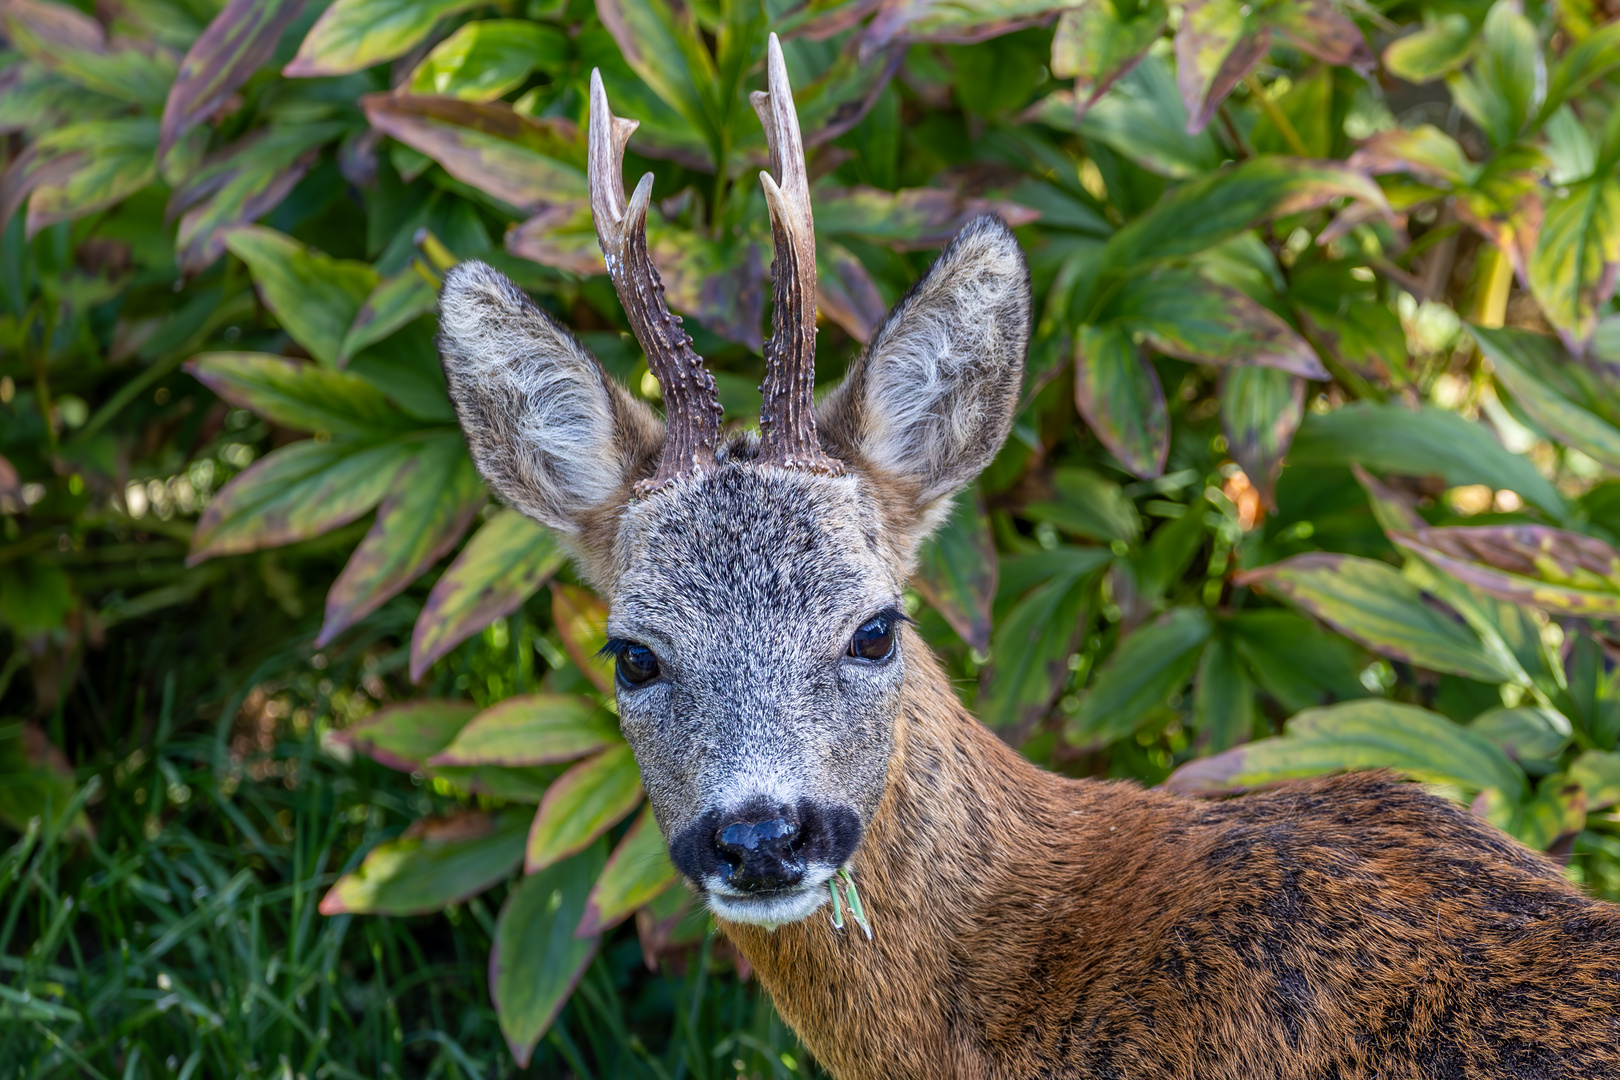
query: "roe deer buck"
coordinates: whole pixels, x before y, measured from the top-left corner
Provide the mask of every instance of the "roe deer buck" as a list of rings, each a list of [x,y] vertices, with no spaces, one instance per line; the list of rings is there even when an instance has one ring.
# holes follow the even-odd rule
[[[609,596],[620,715],[671,854],[812,1052],[838,1077],[1416,1078],[1620,1076],[1620,909],[1583,897],[1551,862],[1448,803],[1382,774],[1323,779],[1223,802],[1197,802],[1123,783],[1067,780],[1032,767],[967,713],[899,607],[918,546],[1003,442],[1012,420],[1031,320],[1027,269],[1011,231],[992,216],[969,223],[883,325],[843,383],[818,407],[813,399],[816,279],[813,227],[803,150],[781,50],[771,37],[766,91],[753,99],[769,137],[771,172],[762,175],[774,238],[774,335],[767,348],[760,433],[721,441],[715,385],[666,305],[644,238],[652,176],[624,199],[621,159],[636,122],[611,116],[600,79],[592,77],[588,176],[596,227],[612,280],[664,395],[666,423],[609,378],[578,342],[491,267],[465,262],[448,274],[441,299],[443,361],[460,419],[484,477],[513,505],[570,538],[584,572]],[[814,918],[841,867],[858,880],[876,938]]]

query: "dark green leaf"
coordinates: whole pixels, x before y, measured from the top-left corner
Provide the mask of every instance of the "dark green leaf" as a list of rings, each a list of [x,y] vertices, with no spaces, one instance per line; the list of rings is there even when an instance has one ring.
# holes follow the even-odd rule
[[[1199,749],[1217,753],[1247,741],[1253,732],[1255,717],[1255,692],[1235,643],[1225,633],[1216,633],[1204,648],[1198,662],[1193,699],[1193,712]]]
[[[203,353],[186,362],[185,369],[224,400],[291,429],[373,439],[408,430],[413,426],[372,384],[357,376],[264,353]]]
[[[1138,350],[1125,323],[1115,323],[1102,327],[1087,325],[1079,327],[1075,351],[1075,403],[1090,428],[1127,470],[1142,478],[1161,476],[1169,446],[1170,423],[1163,391],[1153,366]]]
[[[359,309],[340,346],[339,363],[345,363],[357,353],[389,336],[422,315],[436,311],[438,281],[420,260],[414,260],[404,270],[379,282]]]
[[[166,155],[179,137],[223,105],[227,98],[270,58],[281,35],[303,7],[303,0],[230,0],[191,47],[180,64],[178,74],[169,90],[163,113],[159,155]]]
[[[1296,605],[1374,652],[1421,667],[1490,682],[1510,681],[1515,674],[1494,657],[1468,627],[1424,597],[1420,590],[1389,565],[1368,559],[1315,551],[1238,575],[1237,584],[1262,588]]]
[[[1505,449],[1483,427],[1456,414],[1432,407],[1413,409],[1397,404],[1383,405],[1361,402],[1325,414],[1307,413],[1289,453],[1291,468],[1359,463],[1378,472],[1418,477],[1439,475],[1450,486],[1477,484],[1514,491],[1526,500],[1561,518],[1568,512],[1565,500],[1528,460]]]
[[[575,936],[592,883],[602,871],[604,859],[600,846],[592,847],[571,859],[525,878],[508,896],[497,919],[490,959],[490,992],[503,1032],[518,1068],[526,1068],[535,1047],[571,995],[598,947],[599,938]]]
[[[459,433],[422,439],[417,445],[413,460],[402,470],[378,511],[376,520],[329,591],[323,624],[316,645],[322,648],[340,633],[399,592],[458,543],[486,495]]]
[[[1494,709],[1480,715],[1468,724],[1470,730],[1488,739],[1500,748],[1515,762],[1544,763],[1554,762],[1570,742],[1571,726],[1568,719],[1551,710],[1533,706]]]
[[[1030,503],[1024,510],[1032,519],[1049,522],[1077,536],[1106,543],[1117,541],[1133,544],[1141,534],[1141,520],[1135,506],[1116,484],[1091,470],[1077,467],[1062,467],[1053,472],[1054,500]]]
[[[1167,707],[1167,698],[1182,691],[1198,663],[1199,651],[1210,636],[1211,625],[1202,608],[1177,607],[1124,638],[1098,672],[1077,713],[1064,728],[1068,740],[1083,748],[1099,748],[1128,736]]]
[[[992,613],[998,578],[998,560],[987,514],[980,498],[972,492],[960,497],[953,513],[922,548],[913,582],[931,606],[941,614],[963,640],[982,652],[990,648]]]
[[[1305,381],[1286,371],[1271,367],[1239,366],[1223,371],[1220,386],[1220,417],[1229,452],[1258,490],[1265,504],[1275,509],[1273,494],[1276,479],[1303,416]]]
[[[264,303],[292,337],[323,365],[335,365],[340,354],[342,341],[363,302],[377,285],[380,277],[370,266],[355,261],[334,259],[270,228],[246,226],[230,230],[225,238],[228,249],[247,264]]]
[[[1041,583],[1015,604],[997,624],[992,640],[990,665],[983,671],[976,707],[980,719],[998,730],[1023,730],[1045,714],[1069,677],[1068,662],[1090,617],[1089,605],[1097,574],[1112,556],[1102,549],[1061,548],[1056,551],[1027,557],[1022,561],[1037,563]],[[1020,573],[1019,560],[1009,560],[1006,572],[1016,577]]]

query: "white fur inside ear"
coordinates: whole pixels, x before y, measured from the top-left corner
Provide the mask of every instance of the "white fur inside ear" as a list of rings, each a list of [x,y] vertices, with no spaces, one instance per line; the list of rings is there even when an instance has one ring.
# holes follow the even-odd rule
[[[860,413],[860,448],[867,459],[886,472],[921,480],[921,498],[926,502],[961,487],[986,465],[1007,436],[1019,388],[1030,329],[1029,273],[1014,236],[998,219],[987,217],[968,224],[917,287],[895,309],[875,338],[868,355]]]
[[[576,532],[579,515],[612,499],[621,488],[627,463],[619,445],[614,405],[604,372],[584,348],[505,277],[484,263],[464,262],[449,271],[440,298],[440,347],[451,395],[481,474],[513,505],[556,529]]]

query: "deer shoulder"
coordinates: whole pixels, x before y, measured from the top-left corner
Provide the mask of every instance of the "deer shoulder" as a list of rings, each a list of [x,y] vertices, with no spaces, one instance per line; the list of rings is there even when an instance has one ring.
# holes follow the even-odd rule
[[[1029,765],[967,713],[903,614],[902,594],[919,546],[1008,436],[1031,325],[1028,274],[1014,235],[994,217],[970,223],[894,311],[836,390],[815,401],[816,280],[813,215],[801,141],[781,49],[771,38],[765,90],[753,101],[767,132],[772,168],[761,176],[772,225],[774,310],[759,432],[723,437],[713,380],[665,301],[644,237],[651,175],[625,196],[622,158],[636,122],[612,116],[600,79],[592,77],[589,142],[591,204],[608,271],[664,396],[663,418],[613,382],[575,338],[490,267],[466,262],[448,274],[441,299],[441,351],[451,395],[481,473],[508,502],[562,534],[609,603],[619,712],[672,860],[746,957],[807,1046],[840,1079],[907,1077],[1443,1078],[1620,1076],[1620,910],[1582,896],[1551,863],[1465,812],[1385,774],[1324,779],[1224,802],[1196,802],[1126,784],[1062,779]]]

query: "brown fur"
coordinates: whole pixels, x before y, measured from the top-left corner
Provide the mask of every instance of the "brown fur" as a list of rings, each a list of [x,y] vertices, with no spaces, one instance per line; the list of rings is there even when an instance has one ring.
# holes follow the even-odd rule
[[[1620,909],[1585,897],[1548,861],[1458,808],[1382,773],[1324,778],[1226,802],[1197,802],[1123,783],[1069,780],[1032,767],[965,712],[915,636],[905,644],[912,660],[885,800],[852,864],[876,939],[833,929],[825,913],[773,930],[728,923],[727,931],[806,1045],[841,1080],[912,1077],[1326,1078],[1620,1077]]]

